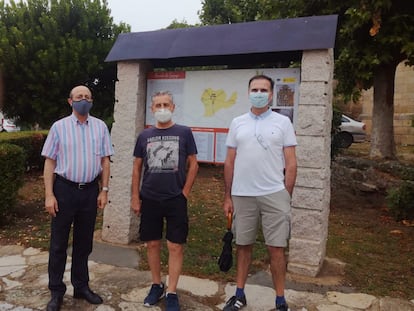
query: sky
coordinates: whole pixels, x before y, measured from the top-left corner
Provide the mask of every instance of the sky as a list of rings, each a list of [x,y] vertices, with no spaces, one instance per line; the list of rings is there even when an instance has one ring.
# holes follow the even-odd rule
[[[166,28],[175,19],[179,22],[184,20],[189,24],[195,24],[200,22],[197,12],[201,9],[201,4],[202,0],[107,0],[111,13],[115,23],[118,24],[122,22],[129,24],[132,32],[136,32],[158,30],[162,28]]]

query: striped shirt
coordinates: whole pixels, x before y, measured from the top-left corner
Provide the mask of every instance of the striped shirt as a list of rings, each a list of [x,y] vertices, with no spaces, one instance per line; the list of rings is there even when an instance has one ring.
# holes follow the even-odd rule
[[[102,157],[110,156],[114,153],[109,132],[107,126],[102,120],[89,116],[87,120],[84,124],[80,123],[76,117],[72,114],[55,122],[52,126],[50,130],[42,150],[42,156],[49,158],[56,161],[55,173],[71,181],[81,183],[87,183],[93,181],[102,171],[101,161]]]

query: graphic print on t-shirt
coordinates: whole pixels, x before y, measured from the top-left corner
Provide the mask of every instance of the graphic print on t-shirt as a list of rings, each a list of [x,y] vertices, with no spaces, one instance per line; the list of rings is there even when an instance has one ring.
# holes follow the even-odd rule
[[[149,171],[152,173],[165,173],[177,171],[178,167],[179,155],[179,136],[157,136],[148,138],[147,143],[147,160]]]

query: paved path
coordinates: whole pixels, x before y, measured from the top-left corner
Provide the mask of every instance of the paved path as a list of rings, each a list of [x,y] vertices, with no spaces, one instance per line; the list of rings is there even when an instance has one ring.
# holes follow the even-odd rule
[[[98,306],[91,305],[81,300],[72,299],[73,289],[69,282],[70,272],[70,259],[65,274],[65,281],[68,286],[61,311],[77,310],[84,311],[113,311],[117,310],[128,311],[165,311],[163,302],[151,308],[147,308],[141,305],[151,283],[150,273],[146,271],[141,271],[137,269],[139,258],[136,249],[129,247],[122,247],[110,245],[105,243],[95,242],[94,251],[90,257],[90,267],[91,287],[103,297],[104,303]],[[47,270],[48,253],[37,249],[13,245],[0,246],[0,311],[31,311],[44,310],[49,298]],[[347,293],[340,291],[328,291],[319,293],[292,289],[286,289],[286,296],[292,311],[344,311],[353,310],[392,311],[414,311],[414,301],[408,301],[386,297],[376,297],[360,293]],[[229,284],[186,276],[181,276],[178,291],[182,310],[212,311],[222,310],[223,302],[234,293],[234,284]],[[251,278],[246,288],[248,306],[242,310],[249,311],[267,311],[274,310],[274,291],[268,286],[269,278],[266,272],[262,272]]]

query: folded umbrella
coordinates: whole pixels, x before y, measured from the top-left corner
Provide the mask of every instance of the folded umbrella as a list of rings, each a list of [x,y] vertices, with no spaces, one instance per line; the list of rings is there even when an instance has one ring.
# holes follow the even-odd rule
[[[224,243],[222,250],[222,251],[218,260],[218,264],[221,271],[225,272],[229,271],[233,264],[232,247],[233,234],[231,230],[232,222],[232,213],[228,213],[227,226],[227,231],[223,237],[222,240]]]

